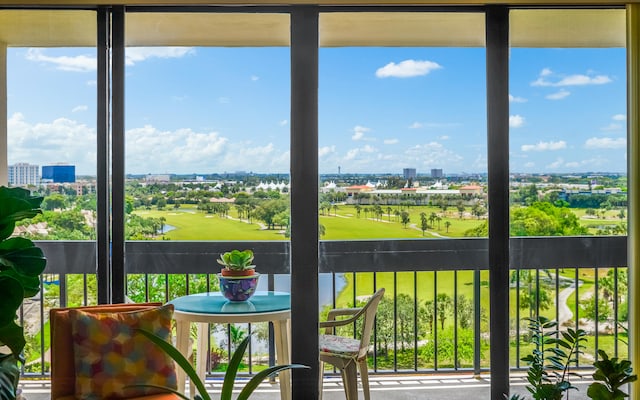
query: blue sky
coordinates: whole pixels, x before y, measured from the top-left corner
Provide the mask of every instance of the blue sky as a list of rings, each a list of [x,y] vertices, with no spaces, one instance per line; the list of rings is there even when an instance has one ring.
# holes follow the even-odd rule
[[[487,171],[485,64],[485,50],[480,48],[323,48],[320,52],[320,123],[319,152],[321,173],[373,173],[401,173],[403,168],[416,168],[419,173],[428,173],[431,168],[442,168],[445,173],[482,172]],[[289,169],[290,54],[288,48],[131,48],[127,49],[126,90],[126,172],[131,173],[199,173],[250,171],[261,173],[286,173]],[[512,49],[510,65],[510,163],[512,172],[560,173],[595,171],[626,172],[626,78],[624,49]],[[41,165],[59,162],[76,164],[78,174],[95,174],[95,121],[96,117],[95,50],[82,48],[42,49],[15,48],[8,51],[8,91],[9,163],[26,162]]]

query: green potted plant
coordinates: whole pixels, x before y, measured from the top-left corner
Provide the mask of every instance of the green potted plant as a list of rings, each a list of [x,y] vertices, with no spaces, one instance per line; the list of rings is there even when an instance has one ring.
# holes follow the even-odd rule
[[[617,357],[609,358],[605,351],[598,350],[600,359],[593,364],[596,369],[593,375],[594,382],[588,387],[587,394],[591,399],[598,400],[622,400],[629,396],[620,389],[622,386],[637,380],[637,375],[632,374],[631,362],[627,360],[619,360]]]
[[[254,257],[253,251],[248,249],[243,251],[238,250],[234,250],[221,254],[217,262],[225,267],[221,269],[221,274],[224,276],[249,276],[255,274],[255,265],[252,264]]]
[[[232,250],[232,251],[221,254],[217,262],[224,266],[218,275],[221,293],[230,301],[247,301],[255,292],[260,274],[255,271],[255,265],[252,264],[254,255],[252,250]]]
[[[557,328],[557,322],[541,316],[541,317],[528,319],[529,323],[528,329],[531,335],[531,340],[535,345],[535,349],[528,355],[520,359],[530,364],[527,373],[527,380],[529,384],[526,388],[536,400],[561,400],[568,390],[577,388],[570,383],[570,375],[574,375],[570,370],[570,366],[575,364],[584,347],[586,332],[581,329],[574,330],[570,329],[560,332]],[[523,396],[517,395],[510,396],[510,400],[524,400]]]
[[[178,366],[182,368],[193,383],[197,391],[194,397],[197,400],[211,400],[211,396],[207,392],[203,382],[197,374],[190,362],[184,357],[180,351],[166,341],[150,332],[140,329],[136,330],[141,333],[158,346],[174,360]],[[234,353],[227,367],[225,374],[221,391],[220,400],[231,400],[234,387],[234,382],[242,359],[252,335],[248,335],[240,344]],[[235,400],[247,400],[263,380],[280,372],[287,369],[300,368],[310,368],[306,366],[298,364],[290,364],[286,365],[278,365],[270,367],[255,374],[243,388]],[[173,393],[186,400],[190,400],[185,395],[173,389],[162,387],[160,388]],[[151,386],[149,385],[136,385],[139,386]]]
[[[0,400],[15,399],[20,374],[19,363],[25,362],[21,355],[26,343],[23,327],[17,324],[17,311],[23,303],[23,299],[35,296],[40,291],[40,276],[46,265],[46,259],[41,249],[36,246],[31,240],[21,237],[11,237],[14,231],[16,222],[27,218],[31,218],[42,212],[40,208],[43,198],[31,196],[30,191],[20,188],[9,188],[2,186],[0,190]],[[1,351],[3,346],[8,352]]]

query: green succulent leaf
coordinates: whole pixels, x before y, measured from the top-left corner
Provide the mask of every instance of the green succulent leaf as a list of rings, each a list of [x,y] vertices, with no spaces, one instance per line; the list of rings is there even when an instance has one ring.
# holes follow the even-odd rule
[[[254,258],[253,250],[248,249],[243,251],[238,250],[234,250],[221,254],[219,259],[216,261],[220,264],[224,266],[228,269],[235,270],[243,270],[252,269],[256,267],[251,264]]]

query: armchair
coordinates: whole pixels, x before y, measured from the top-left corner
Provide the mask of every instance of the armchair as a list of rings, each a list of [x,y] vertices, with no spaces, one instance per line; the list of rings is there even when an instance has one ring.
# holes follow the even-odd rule
[[[157,309],[162,303],[145,303],[143,304],[120,304],[52,309],[50,313],[51,355],[51,400],[69,400],[78,398],[76,391],[77,390],[76,379],[78,372],[76,368],[74,353],[74,343],[71,314],[74,309],[93,315],[113,315]],[[157,393],[138,397],[136,398],[147,400],[176,400],[180,398],[172,393]],[[174,365],[166,366],[167,370],[174,369]]]

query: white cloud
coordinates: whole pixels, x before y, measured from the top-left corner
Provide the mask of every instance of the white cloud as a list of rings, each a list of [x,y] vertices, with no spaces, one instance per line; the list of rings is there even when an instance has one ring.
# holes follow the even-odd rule
[[[126,173],[203,173],[217,171],[251,170],[256,171],[289,171],[289,151],[279,151],[272,143],[231,142],[219,132],[198,132],[186,127],[170,131],[160,129],[151,125],[126,130]],[[55,119],[51,122],[31,123],[20,113],[15,113],[8,120],[8,143],[11,149],[9,163],[26,162],[39,165],[58,162],[65,162],[76,166],[76,171],[80,174],[96,174],[96,134],[95,129],[73,120],[62,118]]]
[[[250,77],[251,81],[257,81],[261,78],[257,77],[259,76],[253,75]]]
[[[284,119],[285,120],[281,120],[279,123],[280,126],[286,126],[288,124],[288,120]]]
[[[163,59],[172,58],[180,58],[190,54],[194,54],[195,50],[191,47],[127,47],[125,51],[125,61],[126,65],[131,66],[151,58],[159,58]]]
[[[393,77],[402,78],[421,76],[429,74],[431,71],[442,68],[442,66],[435,62],[429,61],[418,61],[410,59],[408,60],[404,60],[397,64],[393,62],[389,63],[383,67],[379,68],[376,72],[376,76],[379,78]]]
[[[351,160],[355,159],[358,155],[359,153],[359,149],[357,148],[353,148],[355,149],[350,149],[347,153],[345,157],[345,160]]]
[[[75,107],[72,110],[73,113],[77,112],[84,111],[88,110],[88,106],[86,105],[79,105]]]
[[[212,168],[215,160],[222,154],[229,139],[223,137],[217,132],[196,132],[187,127],[173,131],[161,130],[150,125],[146,125],[140,128],[134,128],[126,131],[127,165],[127,170],[133,173],[147,173],[156,172],[163,166],[158,163],[171,162],[172,168],[190,165],[194,170],[190,172],[208,170]],[[245,151],[237,153],[245,156]]]
[[[509,117],[509,126],[512,128],[518,128],[524,125],[524,121],[525,121],[524,117],[523,117],[519,115],[512,115],[510,116]]]
[[[372,146],[367,144],[362,148],[361,149],[362,152],[368,153],[372,153],[377,151],[377,149]]]
[[[95,80],[89,80],[85,83],[89,86],[97,86],[97,81]]]
[[[46,55],[43,49],[35,48],[27,49],[26,60],[55,65],[55,69],[74,72],[91,72],[97,69],[97,57],[93,55],[59,56],[50,56]],[[192,47],[127,47],[125,51],[125,61],[126,65],[131,66],[150,58],[179,58],[195,52]]]
[[[318,153],[319,157],[322,157],[332,153],[335,153],[335,145],[331,145],[333,146],[328,146],[320,147]]]
[[[366,127],[360,126],[358,125],[353,128],[353,131],[352,140],[356,141],[365,139],[365,133],[370,131],[370,129]]]
[[[582,164],[579,162],[574,161],[572,162],[567,162],[565,165],[566,167],[571,168],[576,168],[580,166]]]
[[[571,94],[570,92],[564,89],[561,89],[561,90],[555,93],[545,96],[546,99],[553,100],[559,100],[563,99],[567,97]]]
[[[230,102],[230,98],[226,97],[220,97],[217,99],[218,103],[223,104],[229,104]]]
[[[95,129],[76,121],[65,118],[58,118],[50,122],[38,123],[30,123],[22,113],[15,113],[8,118],[8,145],[11,150],[8,155],[10,164],[18,162],[26,162],[38,165],[60,162],[76,165],[76,169],[79,174],[96,173],[96,133]]]
[[[547,79],[553,75],[558,75],[553,73],[550,69],[546,68],[540,72],[539,76],[535,81],[531,83],[531,86],[552,87],[597,85],[606,84],[612,82],[611,78],[605,75],[596,75],[574,74],[562,77],[561,77],[554,82]]]
[[[386,145],[390,145],[399,143],[399,140],[394,138],[395,139],[386,139],[382,142]]]
[[[518,103],[522,103],[527,102],[527,99],[521,97],[517,97],[510,94],[509,95],[509,102]]]
[[[420,122],[413,122],[409,127],[409,129],[418,129],[424,127],[424,124]]]
[[[611,149],[624,148],[626,145],[626,138],[614,138],[606,137],[598,138],[594,137],[586,140],[585,144],[585,148],[590,149]]]
[[[447,135],[443,135],[438,138],[441,140],[447,140],[451,138]]]
[[[449,165],[461,162],[463,157],[445,147],[440,143],[434,141],[428,143],[415,145],[407,149],[404,154],[403,160],[406,164],[404,165],[421,165],[425,167],[431,167],[435,168],[447,164]]]
[[[552,162],[546,166],[546,169],[551,170],[556,169],[562,167],[564,163],[564,159],[562,158],[557,158],[556,161]]]
[[[615,114],[617,115],[613,115],[612,118],[615,121],[625,121],[626,119],[626,115],[622,114]]]
[[[65,56],[47,56],[42,49],[31,48],[27,50],[26,57],[27,60],[54,65],[56,69],[74,72],[89,72],[97,70],[97,60],[95,56],[89,55]]]
[[[521,150],[525,152],[532,151],[553,151],[567,148],[566,142],[561,140],[562,141],[550,142],[539,142],[536,144],[527,144],[521,146]]]
[[[622,125],[615,123],[610,123],[610,124],[601,128],[599,128],[603,131],[614,131],[622,129]]]
[[[535,166],[535,163],[533,162],[528,162],[524,164],[524,167],[529,168],[531,168]]]

